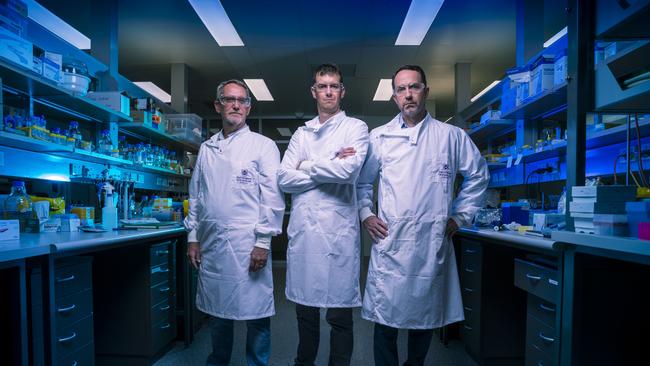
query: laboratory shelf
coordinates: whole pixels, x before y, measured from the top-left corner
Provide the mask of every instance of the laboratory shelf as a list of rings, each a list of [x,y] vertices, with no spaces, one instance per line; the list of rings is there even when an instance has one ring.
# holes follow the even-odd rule
[[[537,119],[567,104],[567,83],[562,83],[553,89],[543,93],[531,100],[526,102],[504,115],[502,115],[502,119]]]
[[[4,131],[0,131],[0,145],[33,152],[46,153],[57,156],[84,161],[103,164],[108,164],[118,166],[130,166],[134,164],[130,161],[121,159],[97,153],[49,142],[15,134]]]
[[[68,157],[85,161],[98,163],[103,164],[108,164],[120,166],[130,166],[134,164],[131,161],[113,157],[106,155],[88,151],[81,149],[74,149],[74,152]]]
[[[592,132],[587,134],[587,141],[586,143],[587,149],[593,149],[604,146],[612,145],[618,143],[625,142],[627,133],[627,125],[622,125],[613,128]],[[642,137],[650,135],[650,118],[644,118],[639,120],[639,129]],[[636,131],[635,124],[631,122],[630,129],[630,139],[636,139]]]
[[[552,148],[538,152],[534,152],[526,155],[523,155],[520,163],[527,163],[535,161],[543,160],[555,157],[562,156],[566,155],[566,141],[552,146]],[[501,158],[500,163],[505,163],[508,161],[508,157],[503,157],[505,158]],[[513,157],[513,165],[516,158],[517,157]]]
[[[11,92],[19,92],[27,95],[31,95],[37,103],[69,114],[75,117],[84,118],[90,121],[103,122],[128,121],[133,121],[129,116],[113,110],[86,97],[75,96],[69,91],[61,87],[51,80],[45,78],[30,70],[26,69],[7,60],[0,60],[0,78],[2,81],[3,88]]]
[[[600,65],[595,72],[595,109],[600,112],[626,112],[637,111],[639,112],[650,111],[650,76],[643,81],[633,86],[623,89],[609,67]],[[644,61],[650,65],[650,61],[646,60]]]
[[[497,162],[488,162],[487,165],[489,169],[496,169],[505,168],[506,166],[506,164],[505,163]]]
[[[489,138],[497,137],[502,132],[506,130],[514,128],[514,120],[491,120],[475,129],[468,131],[469,135],[477,145]]]
[[[132,168],[136,170],[147,172],[159,174],[160,173],[171,176],[185,178],[191,178],[191,175],[185,174],[180,174],[175,172],[168,169],[161,168],[150,166],[144,166],[133,164]]]
[[[0,145],[6,146],[14,148],[36,152],[53,153],[72,153],[73,149],[72,147],[62,145],[46,141],[44,141],[4,131],[0,131]]]
[[[465,121],[469,120],[476,116],[484,110],[493,104],[500,101],[503,87],[504,79],[500,83],[495,86],[464,109],[457,114]]]
[[[610,39],[614,40],[638,38],[650,38],[650,27],[648,27],[647,20],[650,15],[650,0],[626,1],[621,1],[599,0],[596,4],[596,23],[595,28],[596,38],[601,39]]]
[[[167,134],[158,130],[140,123],[133,122],[131,123],[121,123],[118,125],[121,130],[130,132],[150,139],[154,143],[168,146],[169,144],[186,149],[193,152],[197,152],[201,144],[198,144],[186,141]]]

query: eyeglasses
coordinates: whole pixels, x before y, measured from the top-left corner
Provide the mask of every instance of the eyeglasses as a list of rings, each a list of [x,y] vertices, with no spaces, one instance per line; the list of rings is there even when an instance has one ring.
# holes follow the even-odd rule
[[[320,93],[322,93],[326,92],[328,88],[333,92],[335,93],[339,92],[344,89],[344,85],[342,83],[326,84],[318,83],[313,86],[312,85],[312,89]]]
[[[247,107],[251,106],[251,98],[249,97],[244,98],[240,98],[229,96],[222,96],[219,98],[219,102],[224,105],[234,105],[236,101],[237,102],[241,105]]]
[[[394,91],[395,95],[401,95],[405,94],[407,89],[412,93],[419,93],[423,91],[426,87],[424,83],[416,82],[418,83],[413,83],[406,85],[402,85],[396,86]]]

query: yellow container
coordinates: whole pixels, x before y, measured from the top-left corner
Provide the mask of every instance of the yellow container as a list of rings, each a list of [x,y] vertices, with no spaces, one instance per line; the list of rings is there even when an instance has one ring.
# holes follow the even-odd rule
[[[65,214],[65,200],[62,198],[54,198],[42,197],[30,196],[32,202],[47,201],[51,204],[49,210],[50,216],[56,214]]]

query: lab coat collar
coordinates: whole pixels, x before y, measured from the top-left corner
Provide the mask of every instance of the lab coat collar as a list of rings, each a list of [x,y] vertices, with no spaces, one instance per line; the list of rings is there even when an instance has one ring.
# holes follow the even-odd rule
[[[223,129],[218,132],[218,133],[214,135],[208,140],[207,144],[214,147],[217,147],[217,143],[222,140],[225,140],[223,133]],[[232,138],[236,136],[250,132],[250,128],[246,123],[243,127],[228,136],[228,139]]]
[[[428,112],[423,120],[417,124],[413,127],[403,128],[402,127],[405,123],[401,112],[395,118],[388,123],[386,130],[383,135],[400,136],[408,137],[409,141],[412,145],[416,145],[420,134],[425,125],[428,125],[433,119]]]
[[[341,111],[329,118],[326,122],[321,124],[319,121],[319,117],[317,116],[311,120],[307,121],[305,124],[306,128],[311,130],[315,133],[318,133],[322,129],[329,128],[333,128],[339,125],[346,117],[346,113],[342,110]]]

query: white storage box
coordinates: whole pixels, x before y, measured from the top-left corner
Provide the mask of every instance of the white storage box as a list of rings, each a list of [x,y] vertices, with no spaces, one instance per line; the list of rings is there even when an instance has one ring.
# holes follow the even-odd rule
[[[540,94],[546,91],[553,89],[554,71],[554,60],[552,56],[551,57],[544,55],[537,59],[531,68],[531,76],[529,88],[529,96],[532,97]]]
[[[602,235],[617,236],[627,236],[628,230],[627,215],[621,214],[620,215],[614,214],[595,214],[593,221],[594,227],[596,234]]]
[[[201,143],[202,139],[202,118],[195,114],[166,114],[167,121],[167,133],[173,136],[195,143]]]
[[[24,67],[31,70],[33,66],[33,44],[8,30],[0,26],[0,56]]]
[[[20,232],[19,224],[19,220],[0,220],[0,241],[11,240],[19,240]]]
[[[114,110],[122,113],[126,115],[130,115],[130,102],[129,98],[123,95],[118,91],[112,91],[108,92],[93,92],[88,94],[87,97]]]
[[[62,75],[62,55],[60,54],[45,51],[42,56],[42,75],[47,78],[57,82],[61,81]]]
[[[554,65],[554,86],[560,85],[566,81],[567,75],[567,59],[566,50],[564,50],[555,58]]]

